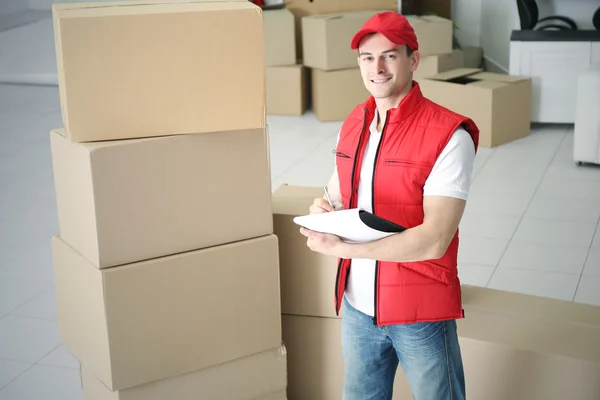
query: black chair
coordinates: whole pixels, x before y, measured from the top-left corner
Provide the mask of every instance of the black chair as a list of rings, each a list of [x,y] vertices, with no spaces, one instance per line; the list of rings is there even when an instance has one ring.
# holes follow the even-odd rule
[[[593,27],[594,26],[596,30],[600,31],[600,6],[595,12],[592,19],[593,23]]]
[[[539,20],[539,12],[537,4],[535,0],[517,0],[517,4],[520,21],[521,30],[578,30],[577,24],[570,18],[562,16],[550,16],[540,19]],[[543,22],[556,21],[559,23],[545,23]]]

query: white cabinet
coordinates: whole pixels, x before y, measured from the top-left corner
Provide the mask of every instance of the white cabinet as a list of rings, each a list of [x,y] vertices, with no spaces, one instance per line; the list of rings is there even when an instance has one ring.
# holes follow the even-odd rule
[[[594,56],[597,60],[600,56],[600,42],[579,41],[511,41],[510,54],[510,75],[528,76],[532,78],[532,113],[531,117],[533,122],[562,123],[574,123],[575,119],[577,88],[577,79],[579,74],[588,70]],[[595,52],[593,56],[592,46]]]

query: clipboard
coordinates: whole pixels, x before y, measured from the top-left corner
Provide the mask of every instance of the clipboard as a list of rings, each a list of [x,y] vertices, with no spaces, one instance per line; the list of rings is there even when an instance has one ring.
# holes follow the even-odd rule
[[[314,231],[322,233],[333,234],[339,237],[344,241],[350,243],[363,243],[378,240],[394,234],[403,232],[406,228],[363,209],[352,209],[294,217],[293,221],[298,225]]]

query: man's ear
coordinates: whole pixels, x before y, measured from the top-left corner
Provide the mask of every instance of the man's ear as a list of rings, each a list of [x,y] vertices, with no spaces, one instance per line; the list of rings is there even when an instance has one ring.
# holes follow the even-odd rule
[[[412,72],[416,71],[420,62],[420,53],[417,51],[413,51],[412,55],[410,56],[411,68],[411,72]]]

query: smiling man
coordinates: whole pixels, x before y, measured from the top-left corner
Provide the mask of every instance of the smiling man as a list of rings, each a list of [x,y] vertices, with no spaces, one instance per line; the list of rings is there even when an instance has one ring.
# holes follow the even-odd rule
[[[472,120],[442,107],[425,98],[412,76],[419,63],[418,43],[414,30],[404,16],[393,11],[374,15],[352,39],[350,48],[358,50],[358,62],[364,84],[372,96],[349,115],[342,125],[336,150],[336,164],[328,187],[332,200],[346,208],[361,208],[408,228],[403,232],[371,243],[349,244],[334,236],[301,229],[311,250],[340,258],[335,293],[336,312],[343,306],[342,342],[345,364],[344,400],[391,399],[394,379],[398,364],[402,366],[416,400],[452,400],[465,398],[465,381],[455,319],[463,317],[460,282],[457,275],[458,228],[466,203],[479,135],[478,129]],[[310,208],[310,213],[336,212],[323,198],[318,198]]]

